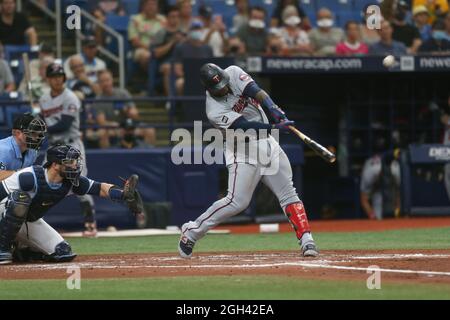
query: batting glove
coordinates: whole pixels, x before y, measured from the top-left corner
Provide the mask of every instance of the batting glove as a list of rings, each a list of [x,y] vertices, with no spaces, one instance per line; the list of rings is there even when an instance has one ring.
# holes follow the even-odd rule
[[[272,118],[274,119],[275,123],[279,123],[288,120],[285,114],[278,106],[274,105],[272,109],[270,110]]]
[[[290,131],[289,126],[294,126],[295,124],[295,122],[287,119],[286,117],[286,121],[283,121],[272,125],[272,129],[277,129],[281,131],[283,133],[289,133]]]

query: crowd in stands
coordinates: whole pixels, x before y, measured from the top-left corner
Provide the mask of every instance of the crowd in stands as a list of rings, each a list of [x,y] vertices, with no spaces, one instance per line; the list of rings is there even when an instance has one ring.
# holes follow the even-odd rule
[[[229,56],[242,57],[249,55],[278,56],[343,56],[423,54],[450,54],[450,14],[447,0],[385,0],[380,3],[382,19],[378,29],[371,28],[367,21],[370,17],[365,8],[361,14],[363,19],[346,21],[342,28],[337,24],[335,15],[329,8],[323,7],[318,10],[314,17],[307,14],[299,0],[278,0],[270,13],[255,0],[234,0],[236,14],[226,22],[222,12],[215,12],[206,0],[194,12],[191,0],[140,0],[138,13],[129,13],[122,0],[89,0],[90,12],[99,20],[105,23],[107,15],[130,16],[127,36],[134,63],[147,72],[150,64],[161,80],[162,86],[161,93],[165,95],[174,94],[182,95],[184,86],[183,61],[188,58],[204,58]],[[93,98],[129,98],[129,92],[113,87],[113,75],[103,60],[98,57],[98,44],[105,44],[105,37],[100,29],[94,28],[93,33],[82,41],[82,52],[64,58],[64,67],[67,77],[67,87],[74,91],[81,100]],[[88,123],[110,127],[106,129],[91,129],[87,138],[97,139],[99,146],[105,148],[113,145],[132,146],[140,144],[132,140],[130,132],[144,144],[155,144],[155,130],[151,128],[138,128],[139,112],[133,103],[120,104],[104,103],[99,107],[88,106]],[[23,79],[17,89],[8,61],[2,60],[2,47],[8,45],[23,45],[38,46],[38,33],[23,13],[17,12],[15,0],[0,0],[0,94],[11,92],[15,90],[25,93],[27,85]],[[33,97],[38,98],[49,90],[45,75],[45,67],[56,59],[53,48],[45,44],[40,46],[39,57],[31,62]],[[128,141],[122,140],[128,131]],[[41,4],[47,4],[47,0],[41,0]]]

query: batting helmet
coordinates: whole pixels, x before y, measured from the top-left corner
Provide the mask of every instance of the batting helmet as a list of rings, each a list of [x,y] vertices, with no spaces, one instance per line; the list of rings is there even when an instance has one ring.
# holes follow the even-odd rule
[[[15,118],[13,125],[13,129],[22,131],[26,138],[26,144],[27,148],[37,150],[39,149],[45,137],[47,130],[45,122],[38,116],[34,116],[30,113],[25,113]]]
[[[59,76],[64,76],[64,79],[66,79],[66,75],[64,69],[62,65],[57,63],[52,63],[48,65],[46,71],[46,76],[47,78]]]
[[[53,163],[55,163],[63,165],[63,168],[61,172],[62,177],[68,180],[75,186],[79,186],[79,178],[82,171],[81,152],[77,149],[69,145],[65,145],[59,144],[49,148],[46,155],[47,161],[44,167],[47,168]]]
[[[203,85],[207,90],[214,94],[216,92],[221,90],[229,84],[230,80],[230,76],[222,69],[218,66],[212,63],[207,63],[202,66],[200,70],[200,78]]]

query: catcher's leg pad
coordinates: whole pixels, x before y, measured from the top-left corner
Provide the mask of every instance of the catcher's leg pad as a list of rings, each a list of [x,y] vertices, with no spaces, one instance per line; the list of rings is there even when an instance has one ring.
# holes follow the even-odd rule
[[[78,254],[73,253],[70,244],[65,241],[63,241],[56,245],[54,254],[48,255],[44,255],[43,258],[44,261],[55,262],[68,262],[73,260],[77,255]]]
[[[0,250],[4,252],[10,252],[13,242],[16,238],[17,234],[25,221],[31,204],[31,198],[28,193],[20,191],[14,191],[9,197],[6,205],[6,209],[3,217],[0,221]]]
[[[299,240],[302,238],[303,234],[307,232],[311,232],[311,231],[306,213],[303,203],[301,201],[288,205],[285,209],[285,213],[295,231],[296,235]]]

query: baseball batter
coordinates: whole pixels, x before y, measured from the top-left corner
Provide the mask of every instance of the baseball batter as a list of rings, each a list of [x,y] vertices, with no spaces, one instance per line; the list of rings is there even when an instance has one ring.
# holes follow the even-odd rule
[[[277,197],[283,210],[294,229],[300,245],[303,256],[318,256],[318,250],[312,237],[305,209],[295,190],[292,180],[292,171],[288,158],[277,142],[270,134],[272,130],[276,129],[289,134],[289,126],[294,124],[272,100],[266,92],[260,88],[250,76],[237,66],[230,66],[224,70],[214,64],[208,63],[201,67],[200,74],[202,83],[206,89],[206,113],[209,120],[214,126],[227,132],[224,151],[229,175],[227,196],[217,201],[205,212],[194,221],[187,222],[182,227],[182,233],[178,247],[181,257],[190,259],[195,243],[199,240],[212,228],[223,222],[227,219],[243,211],[248,207],[257,184],[261,181],[267,185]],[[248,133],[249,140],[240,139],[229,141],[229,131],[238,133],[239,129]],[[271,125],[262,107],[269,111],[275,123]],[[264,161],[257,154],[265,154],[270,161]],[[242,147],[242,144],[248,144],[248,148]],[[251,153],[245,150],[258,150]]]
[[[399,151],[395,151],[395,158],[390,151],[382,154],[377,154],[366,160],[363,167],[360,186],[360,199],[362,208],[370,219],[374,219],[381,220],[383,217],[383,213],[389,212],[393,212],[397,215],[400,204],[399,192],[400,184],[400,166],[398,161],[394,159],[398,156]]]
[[[83,166],[83,175],[87,174],[85,151],[83,143],[81,139],[80,124],[80,119],[81,103],[75,94],[69,89],[65,87],[66,76],[63,68],[60,64],[52,63],[47,67],[46,74],[51,90],[51,92],[43,95],[39,101],[42,116],[47,124],[49,137],[49,145],[62,144],[68,144],[81,151],[82,156]],[[95,218],[94,202],[92,196],[88,195],[79,196],[84,217],[85,229],[83,235],[89,237],[95,237],[97,233]]]
[[[142,200],[136,188],[138,181],[138,175],[133,175],[127,180],[123,189],[111,184],[97,182],[81,175],[82,167],[81,155],[80,151],[68,145],[57,145],[49,148],[46,155],[46,162],[44,166],[35,165],[18,171],[0,183],[0,264],[7,264],[13,262],[13,250],[15,260],[21,261],[40,260],[59,262],[70,261],[76,257],[68,243],[49,225],[42,219],[47,211],[67,196],[72,194],[81,195],[88,194],[126,203],[133,214],[141,214],[143,209]]]

